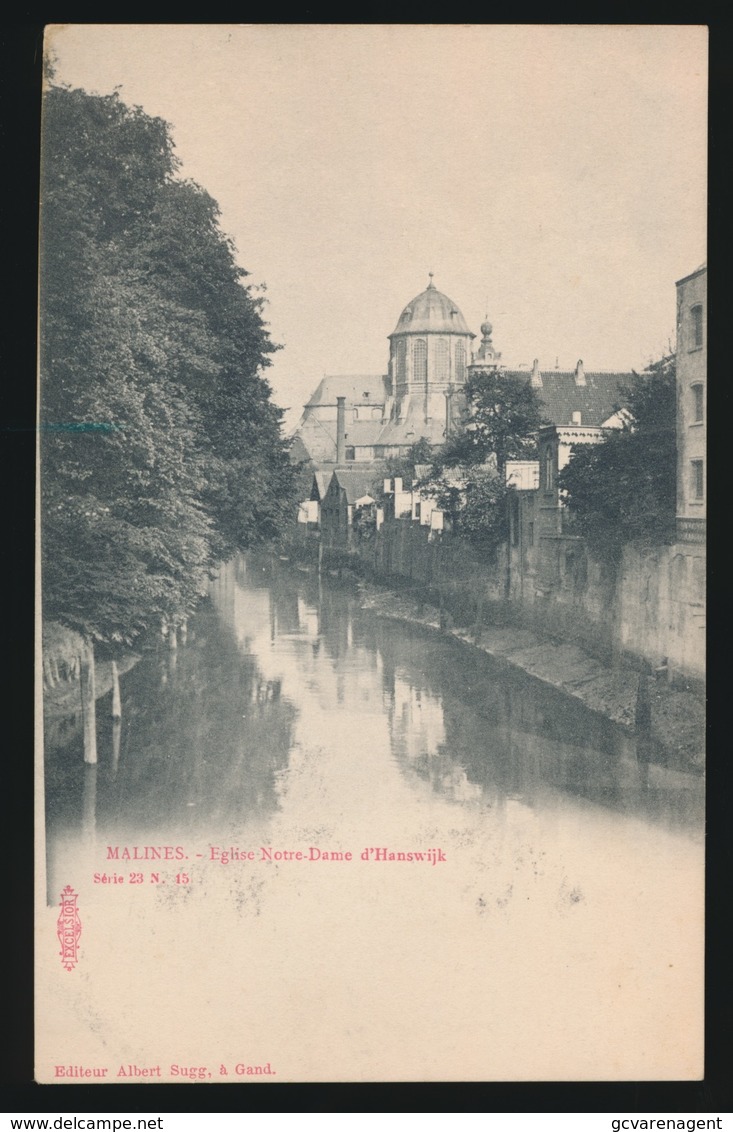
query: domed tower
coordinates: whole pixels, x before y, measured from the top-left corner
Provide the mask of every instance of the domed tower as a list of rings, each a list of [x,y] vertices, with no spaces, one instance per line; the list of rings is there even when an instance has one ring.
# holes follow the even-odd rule
[[[463,385],[467,378],[467,367],[471,359],[471,343],[475,336],[469,329],[461,312],[453,301],[435,288],[431,272],[428,287],[404,307],[390,341],[389,377],[393,398],[391,415],[393,420],[403,420],[410,416],[422,416],[424,422],[445,420],[446,392]]]

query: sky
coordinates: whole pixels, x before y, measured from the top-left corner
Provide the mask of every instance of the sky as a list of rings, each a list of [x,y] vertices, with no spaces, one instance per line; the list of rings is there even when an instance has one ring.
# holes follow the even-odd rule
[[[306,400],[325,373],[385,373],[390,335],[405,305],[426,286],[432,270],[435,285],[455,302],[476,334],[487,314],[494,327],[494,344],[509,365],[571,368],[582,357],[586,370],[641,368],[675,344],[675,282],[706,260],[707,31],[696,26],[326,25],[158,25],[70,24],[47,29],[57,81],[102,94],[118,89],[121,99],[169,122],[182,174],[200,183],[221,206],[221,228],[232,238],[251,285],[266,285],[266,317],[273,340],[282,346],[266,375],[292,429]]]

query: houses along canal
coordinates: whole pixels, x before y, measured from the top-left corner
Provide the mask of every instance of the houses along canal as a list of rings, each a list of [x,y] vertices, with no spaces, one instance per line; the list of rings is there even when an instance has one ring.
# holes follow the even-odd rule
[[[262,953],[263,938],[271,939],[278,963],[259,968],[240,1005],[269,1058],[276,1057],[283,1010],[302,1031],[301,1054],[337,1026],[347,999],[355,1021],[343,1043],[344,1066],[352,1066],[356,1041],[376,1079],[390,1079],[393,1051],[401,1049],[398,1076],[442,1074],[455,1062],[455,1077],[551,1078],[569,1058],[570,1077],[594,1076],[613,1057],[617,1077],[639,1076],[639,1051],[646,1050],[643,1075],[654,1077],[671,1058],[701,1008],[703,783],[701,777],[635,745],[634,736],[544,685],[438,633],[378,618],[361,609],[354,590],[263,556],[225,566],[178,650],[150,649],[122,680],[122,724],[112,724],[105,699],[98,702],[99,764],[84,767],[79,732],[46,748],[49,894],[69,881],[70,851],[86,847],[98,873],[111,846],[184,846],[186,861],[151,863],[171,881],[145,899],[163,901],[217,902],[217,947],[232,948],[231,960]],[[190,992],[204,1013],[235,992],[199,977]],[[333,973],[333,999],[312,1002],[303,967],[315,978],[325,964]],[[431,1049],[407,1050],[422,1025],[435,1035]],[[175,886],[173,873],[185,866],[190,884]],[[335,1048],[329,1071],[339,1079],[339,1048]],[[466,1028],[481,1040],[461,1044]],[[150,995],[167,994],[151,982]]]

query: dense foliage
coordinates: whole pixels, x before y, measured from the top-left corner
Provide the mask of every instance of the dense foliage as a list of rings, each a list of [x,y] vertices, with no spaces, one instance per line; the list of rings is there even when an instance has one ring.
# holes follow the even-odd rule
[[[452,529],[492,558],[508,534],[507,489],[504,478],[497,473],[493,460],[485,464],[462,464],[449,469],[440,468],[433,472],[425,486],[435,500],[438,507],[451,518]]]
[[[491,457],[495,458],[498,474],[503,475],[508,460],[537,458],[536,435],[544,421],[541,402],[527,377],[500,371],[484,371],[472,376],[465,386],[466,407],[464,427],[448,440],[441,453],[441,463],[446,467],[468,464],[483,464]]]
[[[233,244],[219,231],[217,203],[197,184],[179,179],[168,124],[122,104],[118,96],[92,96],[80,90],[51,87],[45,97],[42,182],[41,273],[41,397],[44,615],[100,641],[129,640],[164,617],[180,616],[195,604],[213,562],[275,534],[291,500],[292,472],[270,388],[262,373],[274,348],[262,316],[263,300],[242,282],[246,273],[236,264]]]
[[[466,407],[461,427],[431,459],[432,467],[430,474],[421,485],[435,500],[438,507],[449,515],[454,529],[487,554],[493,555],[507,537],[507,488],[504,480],[507,460],[536,458],[537,431],[544,422],[541,401],[526,377],[499,371],[484,371],[472,376],[465,386]]]
[[[404,455],[387,457],[376,469],[372,485],[372,493],[375,499],[381,498],[383,494],[384,479],[402,478],[403,490],[410,490],[416,482],[416,466],[429,465],[435,460],[435,451],[426,437],[422,437],[411,446]]]
[[[676,498],[676,373],[674,357],[666,357],[651,366],[647,372],[636,377],[632,386],[624,391],[625,407],[623,428],[609,433],[603,444],[578,446],[559,476],[559,485],[589,547],[598,554],[617,560],[624,544],[637,540],[651,544],[670,541],[674,533]]]

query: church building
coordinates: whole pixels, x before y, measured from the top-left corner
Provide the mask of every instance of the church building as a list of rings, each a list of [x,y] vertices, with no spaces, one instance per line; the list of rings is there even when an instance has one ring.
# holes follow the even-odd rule
[[[389,360],[386,374],[325,375],[306,405],[294,437],[291,454],[294,461],[309,460],[319,468],[354,463],[370,463],[406,453],[412,445],[425,437],[433,447],[439,447],[459,424],[465,411],[464,387],[471,374],[490,369],[522,376],[535,388],[544,405],[546,422],[563,426],[601,426],[611,423],[617,404],[623,400],[623,387],[633,378],[631,373],[585,371],[582,360],[572,371],[552,369],[541,372],[536,359],[532,369],[505,370],[492,341],[493,326],[486,320],[481,327],[481,342],[473,352],[474,335],[457,305],[434,286],[432,272],[427,288],[405,306],[389,339]]]

